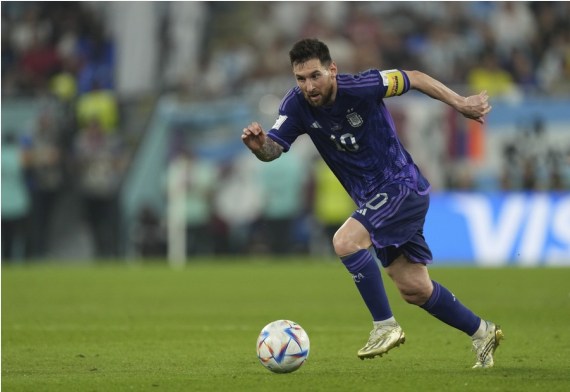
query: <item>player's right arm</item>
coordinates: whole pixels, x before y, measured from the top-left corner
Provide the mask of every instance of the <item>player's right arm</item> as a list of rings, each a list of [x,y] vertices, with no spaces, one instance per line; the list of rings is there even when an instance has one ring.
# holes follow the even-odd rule
[[[266,162],[272,161],[280,156],[283,151],[283,147],[268,137],[261,127],[257,122],[253,122],[245,128],[243,130],[241,138],[244,143],[259,160]]]

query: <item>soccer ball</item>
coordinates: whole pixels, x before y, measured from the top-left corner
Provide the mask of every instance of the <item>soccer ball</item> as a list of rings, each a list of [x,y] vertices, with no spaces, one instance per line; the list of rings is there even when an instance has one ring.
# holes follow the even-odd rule
[[[289,320],[278,320],[270,323],[262,329],[257,340],[257,356],[263,366],[275,373],[289,373],[298,369],[306,360],[309,354],[310,346],[309,337],[303,328],[298,324]]]

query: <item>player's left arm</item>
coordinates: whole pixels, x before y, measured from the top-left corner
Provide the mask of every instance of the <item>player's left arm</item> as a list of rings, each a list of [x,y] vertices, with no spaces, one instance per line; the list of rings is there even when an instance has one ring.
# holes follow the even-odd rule
[[[484,117],[493,108],[489,105],[487,92],[483,91],[479,94],[466,97],[460,95],[439,81],[426,74],[419,71],[404,71],[408,77],[411,89],[415,89],[433,98],[443,102],[451,106],[461,113],[467,118],[472,119],[480,123],[484,123]]]
[[[283,153],[283,148],[277,143],[267,136],[267,135],[258,122],[254,122],[243,129],[241,138],[243,142],[258,159],[265,162],[268,162],[278,158]]]

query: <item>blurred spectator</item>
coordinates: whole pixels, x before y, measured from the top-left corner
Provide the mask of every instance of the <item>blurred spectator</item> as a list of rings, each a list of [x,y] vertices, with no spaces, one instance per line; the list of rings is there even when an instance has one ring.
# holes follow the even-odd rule
[[[55,113],[46,108],[39,116],[29,149],[30,161],[28,168],[31,183],[32,199],[30,250],[31,257],[42,257],[46,255],[50,238],[52,217],[55,205],[63,184],[63,152],[61,146],[61,132],[60,125],[55,117]]]
[[[19,7],[15,4],[2,5],[3,15],[6,10],[11,18],[12,24],[10,31],[10,40],[15,50],[19,53],[23,53],[28,50],[34,45],[34,41],[46,42],[52,33],[52,29],[50,21],[42,17],[42,6],[37,3],[31,3],[26,6]]]
[[[229,95],[243,87],[244,82],[254,73],[257,54],[252,46],[247,42],[242,42],[233,37],[229,37],[222,48],[213,52],[205,73],[202,79],[202,87],[209,96],[225,96]]]
[[[206,254],[212,254],[214,251],[215,236],[213,234],[211,225],[213,213],[213,205],[212,201],[218,179],[218,172],[217,168],[213,163],[190,156],[187,178],[188,184],[188,190],[186,203],[187,239],[187,254],[193,255]]]
[[[530,10],[529,3],[527,2],[502,1],[496,3],[495,11],[491,13],[489,20],[489,25],[493,33],[495,42],[497,46],[498,51],[501,56],[508,57],[513,49],[520,49],[524,50],[529,49],[533,45],[537,33],[536,26],[536,22]]]
[[[509,61],[509,70],[513,77],[513,80],[520,90],[524,93],[529,95],[537,93],[539,88],[539,84],[536,75],[533,71],[534,67],[532,60],[528,52],[520,49],[513,49]]]
[[[282,255],[298,252],[304,246],[298,243],[294,237],[294,225],[306,208],[307,200],[305,192],[308,177],[304,167],[295,153],[291,152],[268,165],[263,165],[260,169],[259,178],[263,200],[263,209],[252,238],[255,250]]]
[[[348,5],[348,16],[347,16],[344,30],[347,37],[349,39],[357,46],[370,43],[376,44],[380,41],[381,33],[382,33],[380,24],[373,14],[368,11],[362,3],[350,2]]]
[[[7,19],[4,13],[2,13],[2,18],[1,33],[0,37],[1,41],[1,63],[2,95],[14,95],[16,88],[17,90],[16,80],[18,55],[10,41],[10,23]]]
[[[87,26],[87,33],[81,36],[78,40],[76,48],[79,62],[78,81],[79,93],[81,94],[92,90],[94,85],[103,90],[112,90],[114,85],[115,48],[112,40],[105,36],[103,25],[104,21],[95,20],[92,24]]]
[[[202,47],[203,43],[203,36],[207,18],[207,2],[174,2],[170,4],[169,8],[167,32],[166,31],[168,45],[167,58],[165,62],[164,79],[167,86],[175,86],[181,83],[185,84],[192,81],[200,72]]]
[[[322,159],[318,159],[315,165],[315,185],[313,205],[313,211],[315,218],[321,229],[323,238],[319,239],[319,248],[325,248],[325,252],[320,251],[319,253],[335,254],[332,247],[332,240],[336,232],[344,222],[349,215],[356,209],[356,206],[338,180]]]
[[[132,238],[134,242],[136,251],[138,257],[147,258],[160,258],[165,256],[167,251],[166,238],[166,231],[164,223],[154,209],[147,205],[144,205],[137,215],[137,219]]]
[[[520,169],[520,164],[518,161],[518,150],[515,143],[506,143],[502,151],[503,154],[502,159],[503,159],[501,177],[501,188],[505,190],[515,190],[520,189],[520,185],[522,182],[522,173]]]
[[[81,95],[77,101],[76,111],[78,126],[81,128],[88,126],[89,122],[95,119],[106,133],[114,133],[119,123],[119,107],[117,98],[112,90],[104,89],[95,81],[90,91]]]
[[[501,179],[503,189],[517,191],[541,191],[553,189],[559,190],[568,189],[570,182],[570,173],[564,172],[570,167],[564,158],[567,147],[563,145],[551,145],[548,141],[548,132],[544,119],[538,117],[518,128],[516,134],[511,140],[507,140],[503,148],[503,157]]]
[[[356,71],[354,64],[355,58],[355,46],[348,38],[336,31],[338,27],[330,23],[323,17],[321,6],[310,3],[307,19],[300,32],[300,37],[318,37],[328,44],[327,45],[332,53],[335,53],[335,62],[340,68],[350,72],[349,70]]]
[[[259,167],[253,159],[251,154],[243,154],[233,161],[227,169],[223,171],[219,181],[217,191],[214,197],[215,217],[218,233],[217,239],[225,247],[216,251],[222,253],[248,253],[252,239],[252,225],[261,217],[263,206],[263,196],[259,182],[257,180]]]
[[[50,42],[46,42],[39,38],[37,34],[32,35],[32,41],[31,45],[27,50],[23,52],[20,58],[20,63],[22,74],[22,87],[30,92],[37,91],[48,90],[47,82],[51,76],[58,72],[61,66],[61,60],[55,48]]]
[[[453,33],[448,27],[442,24],[435,22],[429,27],[427,40],[422,51],[421,58],[425,65],[425,72],[426,72],[444,83],[449,83],[456,78],[455,72],[455,68],[461,58],[464,54],[466,43],[458,35]]]
[[[537,76],[542,86],[544,92],[550,94],[567,94],[570,89],[570,21],[568,21],[568,26],[563,30],[553,36],[551,44],[547,46],[541,59],[538,65]]]
[[[500,66],[498,57],[491,49],[487,49],[482,55],[480,65],[476,66],[469,72],[468,77],[469,88],[474,93],[478,93],[486,89],[490,97],[496,97],[500,96],[504,97],[513,96],[517,94],[517,88],[510,73]]]
[[[75,97],[77,93],[77,87],[76,78],[74,74],[68,70],[64,68],[58,73],[53,76],[50,80],[49,84],[49,88],[52,94],[61,101],[68,103],[72,101]]]
[[[80,130],[75,141],[75,159],[77,163],[77,175],[85,216],[94,241],[96,257],[109,257],[117,255],[118,218],[117,213],[117,194],[125,165],[123,151],[123,146],[117,135],[106,133],[97,119],[92,119],[85,129]]]
[[[283,58],[287,59],[288,55],[288,47],[289,43],[282,39],[277,39],[270,42],[270,46],[266,48],[259,48],[266,54],[260,58],[253,77],[258,81],[269,80],[276,80],[282,78],[290,72],[290,64],[286,61],[279,62],[274,60],[277,58]]]
[[[378,68],[381,63],[381,50],[380,43],[382,32],[381,27],[375,16],[368,12],[359,2],[349,2],[349,12],[345,26],[345,33],[347,37],[354,45],[354,53],[353,66],[355,71],[363,70],[373,68]]]
[[[185,189],[185,195],[183,216],[185,216],[186,228],[186,254],[190,256],[209,254],[214,253],[214,243],[215,237],[212,231],[211,223],[213,218],[213,209],[212,202],[215,189],[217,185],[218,177],[217,167],[213,163],[199,158],[190,153],[182,152],[177,155],[175,159],[182,163],[184,172],[183,182]]]
[[[24,176],[24,172],[28,159],[18,142],[14,132],[3,130],[2,134],[1,157],[1,180],[2,184],[1,201],[1,207],[2,225],[1,236],[2,260],[7,261],[18,259],[23,259],[26,255],[25,230],[25,226],[30,207],[30,199]]]

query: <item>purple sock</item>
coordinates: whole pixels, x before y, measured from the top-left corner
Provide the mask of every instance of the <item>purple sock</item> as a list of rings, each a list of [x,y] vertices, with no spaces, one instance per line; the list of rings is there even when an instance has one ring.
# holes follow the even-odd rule
[[[476,332],[479,326],[481,319],[465,306],[448,290],[443,286],[433,280],[433,291],[431,297],[425,304],[421,305],[422,308],[435,317],[447,324],[464,332],[470,336]]]
[[[373,321],[383,321],[393,316],[384,287],[379,267],[370,252],[364,249],[350,255],[340,258],[347,269],[352,275],[355,283],[364,301],[373,317]]]

